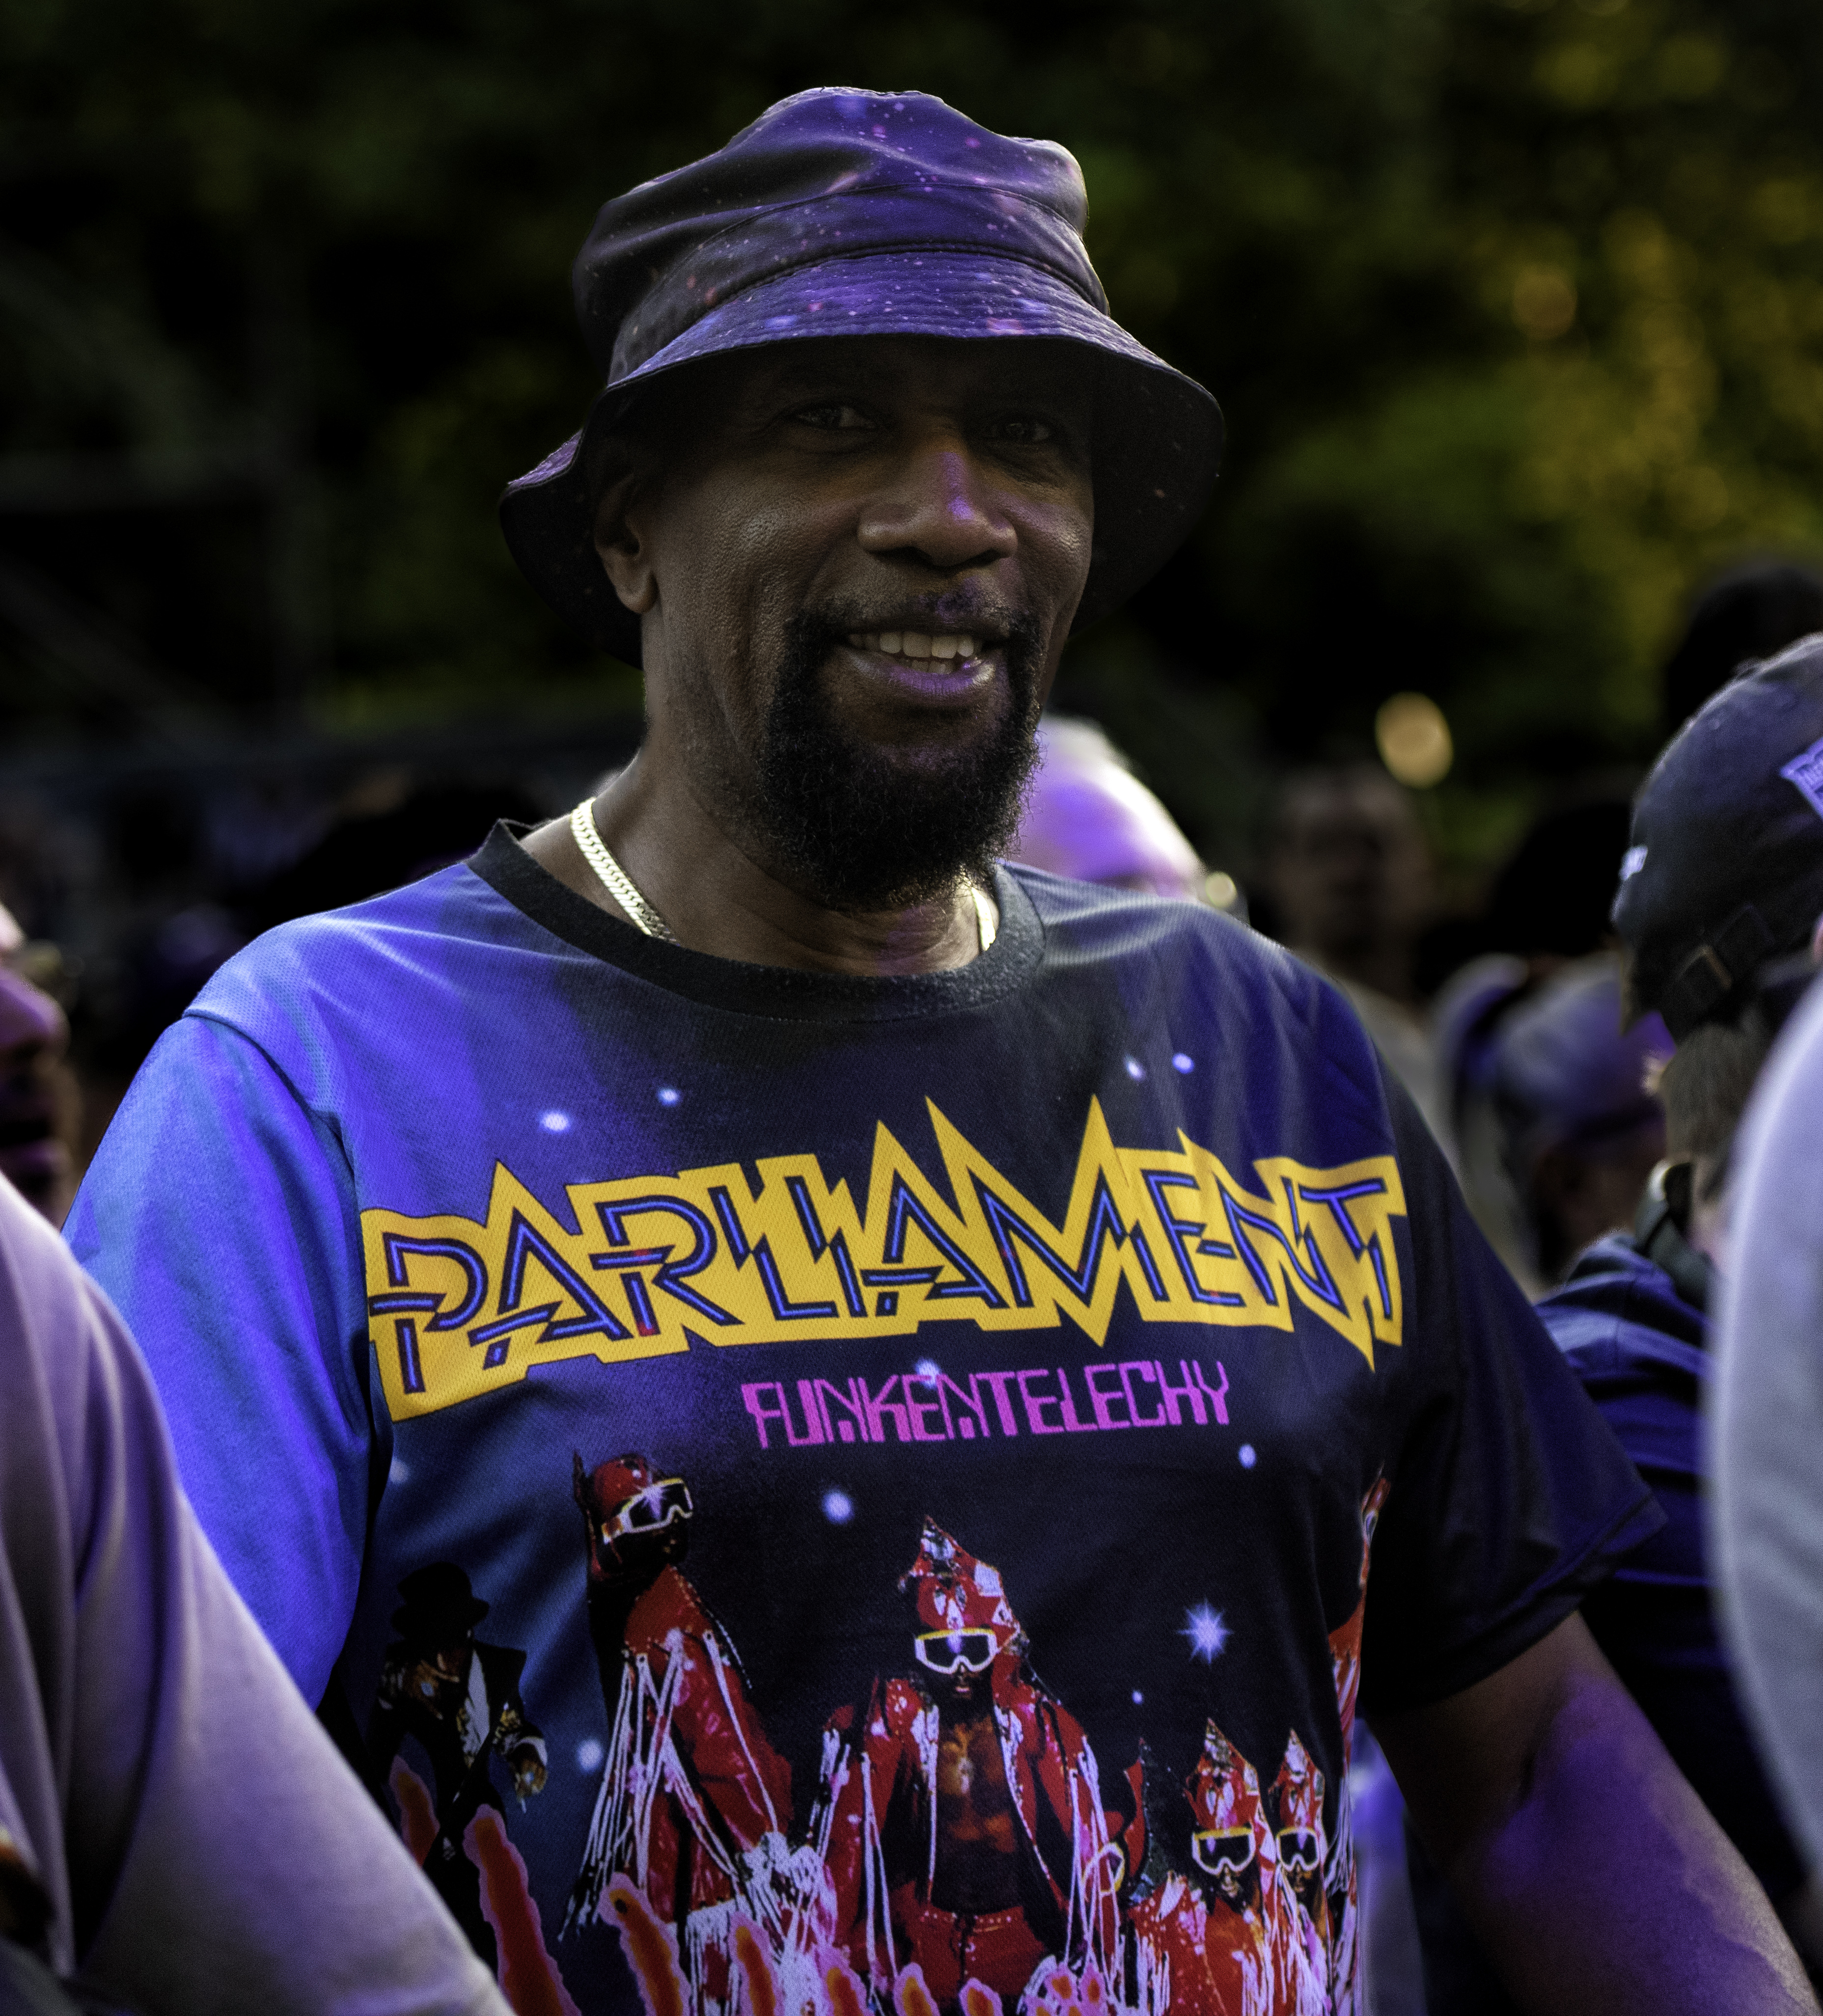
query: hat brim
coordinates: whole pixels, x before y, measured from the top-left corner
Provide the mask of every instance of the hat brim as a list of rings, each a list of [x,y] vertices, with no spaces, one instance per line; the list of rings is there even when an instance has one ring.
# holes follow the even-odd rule
[[[539,594],[583,637],[632,665],[640,663],[640,622],[614,595],[593,545],[586,452],[639,392],[658,378],[718,355],[795,340],[841,337],[924,337],[966,340],[1065,340],[1092,352],[1097,363],[1092,463],[1095,519],[1090,571],[1074,625],[1078,628],[1119,605],[1156,571],[1187,536],[1206,503],[1220,464],[1224,423],[1217,403],[1203,387],[1171,368],[1061,279],[1020,259],[938,248],[821,261],[751,288],[711,308],[661,351],[600,394],[584,428],[505,491],[499,508],[509,550]]]

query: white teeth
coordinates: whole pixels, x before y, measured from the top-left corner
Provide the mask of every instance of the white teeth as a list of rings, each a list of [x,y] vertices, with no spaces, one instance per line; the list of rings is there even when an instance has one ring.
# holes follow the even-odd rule
[[[876,633],[850,633],[848,641],[856,650],[913,659],[973,660],[980,649],[979,640],[967,633],[946,633],[934,635],[911,631],[885,631]]]

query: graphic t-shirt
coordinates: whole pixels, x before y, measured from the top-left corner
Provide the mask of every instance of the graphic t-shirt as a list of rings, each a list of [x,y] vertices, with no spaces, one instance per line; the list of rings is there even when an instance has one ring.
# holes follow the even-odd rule
[[[1642,1485],[1468,1219],[1432,1141],[1339,996],[1292,959],[1215,913],[1003,869],[996,942],[957,972],[869,980],[741,966],[646,938],[558,884],[503,829],[474,861],[370,903],[276,931],[225,967],[153,1056],[90,1171],[70,1235],[143,1341],[201,1519],[302,1689],[362,1739],[375,1787],[521,2011],[774,2012],[1302,2012],[1357,2006],[1354,1886],[1344,1777],[1355,1708],[1413,1707],[1471,1685],[1543,1636],[1655,1518]]]

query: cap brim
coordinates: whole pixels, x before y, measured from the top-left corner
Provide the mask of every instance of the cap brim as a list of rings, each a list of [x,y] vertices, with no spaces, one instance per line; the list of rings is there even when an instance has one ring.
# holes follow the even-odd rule
[[[945,250],[869,254],[800,268],[716,304],[639,368],[604,390],[583,429],[505,491],[499,506],[505,538],[515,560],[542,597],[585,638],[632,664],[640,662],[639,623],[611,589],[593,545],[585,452],[632,396],[657,378],[717,355],[799,340],[845,337],[924,337],[971,340],[1063,340],[1093,352],[1098,363],[1092,462],[1096,520],[1090,571],[1074,627],[1079,628],[1119,605],[1157,571],[1186,538],[1206,503],[1220,465],[1224,425],[1217,403],[1202,385],[1172,369],[1061,280],[1023,260]]]

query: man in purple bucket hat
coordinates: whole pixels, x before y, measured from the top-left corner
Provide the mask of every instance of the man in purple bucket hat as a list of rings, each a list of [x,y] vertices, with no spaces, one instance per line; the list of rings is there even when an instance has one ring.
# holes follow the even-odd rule
[[[508,1991],[522,2007],[685,2013],[1193,2009],[1145,1900],[1169,1884],[1194,1946],[1198,1868],[1170,1820],[1212,1718],[1267,1782],[1295,1731],[1323,1804],[1309,1909],[1273,1931],[1248,2007],[1284,2013],[1363,2007],[1346,1769],[1357,1687],[1432,1849],[1522,2000],[1540,2011],[1813,2008],[1777,1921],[1588,1639],[1579,1599],[1654,1527],[1649,1496],[1471,1224],[1430,1138],[1338,995],[1288,957],[1212,911],[1007,866],[1041,707],[1069,635],[1139,587],[1196,523],[1223,434],[1214,401],[1113,322],[1085,250],[1083,178],[1061,146],[999,136],[928,95],[825,89],[784,100],[713,155],[608,203],[575,267],[578,318],[605,383],[582,429],[503,497],[506,538],[534,587],[593,643],[645,669],[648,728],[637,759],[573,814],[374,902],[275,931],[222,969],[146,1067],[77,1201],[71,1237],[145,1342],[202,1521],[301,1687],[360,1756],[401,1582],[436,1561],[484,1586],[550,1762],[540,1796],[464,1832]],[[967,1553],[982,1604],[1023,1621],[1043,1659],[964,1612],[910,1630],[894,1591],[928,1523]],[[601,1549],[681,1550],[701,1625],[679,1633],[590,1588]],[[577,1539],[571,1476],[636,1447],[651,1481]],[[407,1742],[378,1786],[413,1839],[437,1833],[434,1773]],[[1066,1759],[1029,1721],[1039,1697],[1081,1733]],[[852,1705],[891,1697],[892,1743]]]

